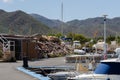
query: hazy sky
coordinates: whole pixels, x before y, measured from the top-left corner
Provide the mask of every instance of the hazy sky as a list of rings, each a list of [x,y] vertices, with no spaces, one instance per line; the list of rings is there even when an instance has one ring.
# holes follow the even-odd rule
[[[62,14],[64,14],[63,18],[65,18],[62,20],[67,21],[69,21],[74,19],[78,19],[81,20],[89,18],[100,17],[104,14],[110,15],[108,17],[108,18],[119,17],[120,17],[120,0],[0,0],[0,9],[2,9],[8,12],[19,10],[21,10],[28,13],[35,13],[51,19],[60,19],[61,21],[61,4],[63,1],[64,7],[64,11],[63,9],[64,13]]]

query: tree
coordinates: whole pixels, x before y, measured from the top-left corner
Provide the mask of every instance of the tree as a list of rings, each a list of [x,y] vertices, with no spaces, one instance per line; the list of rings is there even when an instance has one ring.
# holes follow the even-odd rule
[[[115,36],[110,36],[112,35],[108,36],[106,40],[108,44],[109,43],[110,45],[111,41],[114,41],[115,40]]]
[[[74,40],[75,33],[70,32],[70,33],[67,34],[68,39],[69,38],[72,38]]]
[[[59,38],[63,35],[60,33],[58,33],[54,34],[56,33],[52,34],[54,33],[49,33],[48,36],[55,36]]]

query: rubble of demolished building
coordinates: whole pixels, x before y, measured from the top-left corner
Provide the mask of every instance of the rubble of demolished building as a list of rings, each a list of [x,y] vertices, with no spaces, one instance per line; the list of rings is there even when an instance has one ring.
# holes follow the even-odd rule
[[[48,57],[54,57],[67,55],[73,53],[73,49],[72,48],[65,45],[66,44],[61,44],[61,40],[59,38],[52,36],[41,36],[37,37],[37,43],[38,47],[36,48],[40,51],[38,52],[42,54],[39,56],[43,57],[47,56]]]

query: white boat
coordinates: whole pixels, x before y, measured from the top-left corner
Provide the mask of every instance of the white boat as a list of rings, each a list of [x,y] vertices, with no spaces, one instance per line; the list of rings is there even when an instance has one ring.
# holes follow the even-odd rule
[[[83,74],[77,75],[74,77],[68,77],[67,80],[120,80],[120,57],[115,59],[102,60],[95,70],[95,71],[89,74]]]
[[[72,71],[74,72],[69,71],[71,72],[67,72],[63,71],[65,72],[59,72],[48,74],[48,77],[52,79],[50,80],[66,80],[68,76],[69,77],[72,77],[79,74],[80,73],[76,72]]]
[[[84,55],[86,52],[84,50],[76,49],[74,49],[74,53],[79,53],[77,54]]]

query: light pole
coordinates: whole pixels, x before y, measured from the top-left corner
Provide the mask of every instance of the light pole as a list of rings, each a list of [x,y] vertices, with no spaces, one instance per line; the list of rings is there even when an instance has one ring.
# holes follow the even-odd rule
[[[61,27],[61,33],[63,36],[63,1],[61,4],[61,22],[62,20]]]
[[[104,19],[104,55],[106,55],[107,51],[106,38],[106,16],[109,16],[107,15],[103,15]]]

